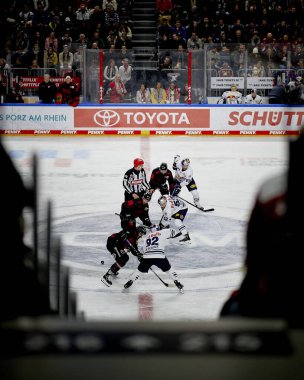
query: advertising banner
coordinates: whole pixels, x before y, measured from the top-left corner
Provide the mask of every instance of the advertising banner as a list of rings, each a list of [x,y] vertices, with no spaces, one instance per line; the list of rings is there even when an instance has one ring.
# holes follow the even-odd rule
[[[187,135],[191,136],[198,135],[297,135],[304,124],[304,106],[292,107],[266,106],[227,106],[219,105],[195,107],[188,106],[174,107],[167,106],[161,107],[145,106],[141,107],[135,106],[108,106],[104,105],[91,107],[81,106],[75,108],[65,105],[51,106],[37,105],[0,105],[0,134],[15,135],[107,135],[139,135],[143,136],[152,135]]]

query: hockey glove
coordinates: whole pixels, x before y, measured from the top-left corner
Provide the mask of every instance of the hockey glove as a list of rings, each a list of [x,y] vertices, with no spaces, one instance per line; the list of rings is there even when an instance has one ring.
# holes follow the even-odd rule
[[[178,184],[176,184],[171,192],[171,196],[175,196],[179,194],[181,190],[181,186]]]

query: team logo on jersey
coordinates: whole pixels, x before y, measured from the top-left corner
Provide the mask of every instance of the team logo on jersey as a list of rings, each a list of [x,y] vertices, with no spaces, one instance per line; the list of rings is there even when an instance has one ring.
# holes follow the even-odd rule
[[[117,124],[120,120],[120,116],[119,115],[116,111],[110,110],[100,110],[94,114],[94,122],[102,127],[110,127]]]

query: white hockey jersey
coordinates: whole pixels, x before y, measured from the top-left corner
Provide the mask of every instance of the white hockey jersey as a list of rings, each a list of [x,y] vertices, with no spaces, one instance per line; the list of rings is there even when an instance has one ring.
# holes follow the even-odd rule
[[[167,200],[165,208],[162,210],[163,214],[161,221],[161,222],[165,227],[169,226],[172,220],[172,215],[173,215],[179,212],[180,210],[187,209],[187,207],[185,203],[177,197],[167,196],[166,198]]]
[[[252,95],[253,94],[248,94],[245,98],[245,104],[262,104],[262,97],[258,95],[257,94],[254,98]]]
[[[145,259],[152,258],[165,258],[165,253],[164,249],[168,242],[168,239],[175,237],[179,233],[173,229],[168,228],[158,231],[152,232],[144,236],[144,241],[142,249],[143,249],[143,255]]]
[[[223,102],[226,104],[238,104],[242,103],[242,94],[238,91],[234,91],[228,90],[230,91],[225,91],[222,95]]]
[[[190,165],[189,165],[187,169],[185,170],[182,169],[182,159],[179,159],[176,163],[175,161],[176,166],[175,179],[180,185],[180,186],[184,186],[188,185],[191,181],[193,177],[193,170]]]

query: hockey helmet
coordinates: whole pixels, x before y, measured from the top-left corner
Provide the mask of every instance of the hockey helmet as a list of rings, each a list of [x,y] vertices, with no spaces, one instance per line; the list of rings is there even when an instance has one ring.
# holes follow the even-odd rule
[[[137,236],[140,237],[146,234],[146,230],[144,226],[139,226],[136,228]]]
[[[152,196],[151,195],[151,194],[148,190],[145,194],[144,192],[143,199],[147,199],[145,200],[150,201]]]
[[[168,168],[167,163],[161,163],[160,167],[159,167],[161,171],[167,171]]]
[[[135,158],[134,161],[134,167],[142,165],[144,165],[144,163],[143,159],[139,158]]]
[[[181,161],[183,162],[181,162],[183,167],[188,168],[189,164],[190,164],[190,160],[187,158],[186,158]]]
[[[237,91],[237,87],[234,83],[232,86],[231,84],[230,90],[233,91]]]
[[[167,200],[166,196],[160,196],[158,200],[158,204],[161,205],[159,206],[163,208],[165,205]]]

